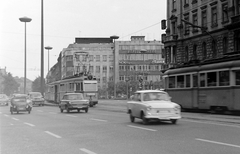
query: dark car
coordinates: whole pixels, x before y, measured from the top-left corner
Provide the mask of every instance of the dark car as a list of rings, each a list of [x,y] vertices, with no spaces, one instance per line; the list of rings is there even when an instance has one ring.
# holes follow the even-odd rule
[[[9,99],[7,95],[5,94],[0,94],[0,104],[2,107],[2,105],[4,106],[8,106],[9,102]]]
[[[29,92],[28,94],[29,98],[32,102],[33,105],[37,105],[42,106],[44,105],[45,100],[40,92]]]
[[[64,95],[62,100],[61,101],[59,105],[60,110],[62,113],[65,109],[68,113],[69,112],[72,110],[78,110],[76,111],[80,112],[80,110],[84,110],[87,114],[88,111],[89,105],[89,100],[84,99],[84,97],[82,93],[68,93]]]
[[[10,111],[12,115],[15,112],[19,113],[20,112],[28,112],[30,115],[30,113],[32,109],[32,104],[31,100],[28,99],[28,96],[24,95],[18,95],[14,96],[11,100]]]

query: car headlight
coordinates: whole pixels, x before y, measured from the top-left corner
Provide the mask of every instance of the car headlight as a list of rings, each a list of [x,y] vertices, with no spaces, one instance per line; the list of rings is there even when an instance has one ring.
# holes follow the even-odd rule
[[[151,106],[147,106],[147,111],[150,111],[152,109]]]
[[[181,109],[180,105],[175,105],[174,108],[176,111],[180,111]]]

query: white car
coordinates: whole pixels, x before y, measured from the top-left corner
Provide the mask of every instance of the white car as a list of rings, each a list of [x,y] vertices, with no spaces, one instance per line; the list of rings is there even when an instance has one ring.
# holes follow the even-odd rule
[[[160,90],[140,90],[142,91],[137,91],[132,98],[132,99],[127,102],[127,109],[130,116],[131,123],[132,122],[134,122],[136,117],[137,118],[142,119],[143,123],[143,124],[147,124],[150,120],[169,121],[170,121],[174,124],[177,124],[177,120],[181,118],[181,106],[173,102],[171,102],[171,98],[168,94],[167,92]]]

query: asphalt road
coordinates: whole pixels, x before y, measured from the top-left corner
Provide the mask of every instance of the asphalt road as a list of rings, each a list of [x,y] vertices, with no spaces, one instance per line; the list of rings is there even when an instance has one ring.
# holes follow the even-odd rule
[[[88,113],[82,112],[60,113],[59,109],[55,106],[34,107],[31,114],[25,113],[15,114],[11,115],[9,111],[9,107],[0,107],[0,122],[1,154],[67,154],[65,153],[77,154],[164,154],[239,154],[240,148],[240,125],[235,123],[226,123],[214,121],[210,121],[206,122],[202,120],[182,118],[176,126],[168,122],[155,122],[148,125],[143,125],[141,121],[137,119],[135,123],[130,122],[128,114],[108,109],[101,104],[90,109]],[[114,109],[121,108],[121,105],[115,105]]]

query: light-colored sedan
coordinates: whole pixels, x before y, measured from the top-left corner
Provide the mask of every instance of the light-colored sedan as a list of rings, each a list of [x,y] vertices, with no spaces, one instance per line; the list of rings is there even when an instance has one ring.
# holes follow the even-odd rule
[[[84,99],[84,97],[82,93],[67,93],[65,94],[64,94],[63,98],[60,103],[59,106],[61,112],[63,112],[65,109],[68,113],[69,112],[72,110],[78,110],[76,111],[80,112],[80,110],[84,110],[87,114],[88,111],[89,105],[89,100]]]
[[[131,122],[134,122],[136,117],[137,118],[142,119],[143,123],[143,124],[147,124],[150,120],[169,121],[170,121],[174,124],[176,124],[177,120],[181,118],[181,106],[173,102],[171,102],[171,98],[168,94],[167,92],[159,90],[142,90],[140,91],[135,92],[134,96],[127,103],[127,107]]]

